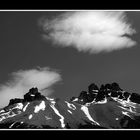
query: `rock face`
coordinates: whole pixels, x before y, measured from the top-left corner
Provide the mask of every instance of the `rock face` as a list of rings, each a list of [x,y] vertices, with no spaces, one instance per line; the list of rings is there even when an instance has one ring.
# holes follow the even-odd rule
[[[94,93],[99,90],[98,86],[93,83],[89,85],[88,88],[88,92],[92,94],[93,93]]]
[[[28,101],[29,103],[29,101],[40,100],[46,97],[42,96],[44,95],[40,95],[42,94],[38,92],[38,88],[31,88],[28,93],[27,92],[24,96],[24,101]]]
[[[22,103],[24,100],[23,99],[15,98],[16,99],[11,99],[8,105],[8,106],[18,103]]]
[[[13,99],[11,99],[8,105],[8,106],[11,105],[18,103],[30,102],[31,101],[44,99],[46,97],[42,95],[40,95],[42,94],[38,92],[38,88],[31,88],[28,93],[27,92],[24,96],[24,99],[17,98]]]
[[[4,108],[0,110],[0,129],[22,129],[22,128],[26,129],[30,128],[31,129],[61,129],[116,129],[131,129],[140,128],[140,95],[136,93],[130,93],[122,90],[117,83],[108,84],[102,85],[99,88],[96,84],[92,83],[88,87],[87,91],[81,91],[78,97],[73,97],[68,101],[63,100],[59,99],[54,99],[46,97],[39,92],[37,88],[31,88],[28,93],[25,94],[23,99],[16,98],[10,100],[9,104]]]
[[[132,93],[131,97],[130,98],[131,101],[136,103],[140,104],[140,95],[136,93]]]
[[[99,101],[103,100],[108,97],[116,97],[120,99],[126,99],[126,101],[130,94],[131,93],[126,92],[123,93],[122,91],[123,91],[118,84],[114,82],[115,83],[109,84],[107,84],[103,85],[103,83],[99,89],[98,86],[96,84],[92,83],[92,84],[88,86],[88,91],[83,91],[81,92],[79,97],[78,97],[83,103],[84,104],[94,101],[98,102]],[[74,96],[73,99],[75,99]]]

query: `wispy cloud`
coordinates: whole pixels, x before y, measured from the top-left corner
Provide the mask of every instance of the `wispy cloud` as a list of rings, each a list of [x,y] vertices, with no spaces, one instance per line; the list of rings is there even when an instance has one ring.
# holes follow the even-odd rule
[[[52,90],[51,91],[51,86],[55,84],[57,82],[61,80],[61,77],[59,73],[47,67],[43,68],[41,68],[26,70],[20,70],[16,72],[14,72],[10,75],[12,76],[10,80],[6,83],[2,85],[0,85],[0,99],[1,99],[0,103],[0,107],[6,106],[8,103],[10,99],[15,98],[23,98],[23,95],[28,92],[29,89],[33,87],[38,87],[39,91],[42,91],[45,95],[49,95],[50,94]]]
[[[91,53],[108,52],[124,48],[128,48],[133,46],[137,43],[128,36],[130,36],[137,32],[132,28],[130,23],[128,23],[128,20],[125,12],[119,11],[113,11],[115,12],[109,11],[77,11],[75,12],[64,12],[64,13],[50,19],[45,19],[41,21],[45,33],[43,36],[45,39],[50,40],[56,45],[60,46],[61,47],[73,47],[77,49],[78,51],[82,51]]]

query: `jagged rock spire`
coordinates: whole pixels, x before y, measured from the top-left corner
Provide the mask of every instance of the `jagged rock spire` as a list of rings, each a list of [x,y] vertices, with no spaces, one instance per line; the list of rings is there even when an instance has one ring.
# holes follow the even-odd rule
[[[91,93],[96,92],[94,91],[99,90],[98,86],[95,84],[93,83],[89,85],[88,88],[88,92]]]
[[[13,104],[20,103],[29,102],[30,101],[43,99],[46,97],[40,94],[42,93],[39,92],[37,87],[36,87],[34,88],[29,89],[29,92],[24,95],[24,99],[17,98],[13,99],[10,100],[8,106]]]
[[[118,84],[114,82],[115,83],[109,84],[101,85],[99,89],[97,85],[93,83],[88,86],[88,91],[82,91],[79,96],[78,99],[83,101],[83,103],[88,103],[94,101],[92,100],[99,101],[106,99],[104,98],[113,97],[118,97],[116,98],[127,100],[128,96],[129,98],[130,93],[124,92],[121,91],[124,91],[120,88],[119,84]],[[122,94],[124,93],[124,95]]]
[[[22,103],[24,99],[16,98],[14,99],[10,99],[8,106],[16,103]]]
[[[122,90],[119,85],[120,84],[118,84],[115,82],[111,83],[113,84],[108,84],[102,85],[104,84],[101,85],[100,90],[111,90],[118,91],[122,91]]]
[[[100,88],[100,90],[104,90],[105,88],[106,87],[102,84]]]
[[[111,84],[112,90],[117,90],[117,91],[121,90],[122,92],[122,90],[119,85],[120,84],[118,84],[114,82],[114,83]]]
[[[103,87],[106,89],[111,90],[112,89],[112,85],[111,84],[107,84]]]
[[[130,98],[131,101],[136,103],[140,104],[140,95],[136,93],[132,93],[131,97]]]
[[[40,94],[42,93],[38,92],[38,88],[36,86],[35,88],[31,88],[28,93],[27,92],[24,96],[24,101],[31,101],[39,99],[46,98],[42,95]]]

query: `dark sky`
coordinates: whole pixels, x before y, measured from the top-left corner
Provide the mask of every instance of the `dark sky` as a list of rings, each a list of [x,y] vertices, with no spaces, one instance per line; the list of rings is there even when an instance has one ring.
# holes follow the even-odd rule
[[[79,52],[73,48],[69,48],[53,47],[51,43],[43,40],[41,36],[42,35],[42,31],[38,25],[38,21],[41,17],[46,16],[52,16],[53,14],[57,14],[57,12],[44,12],[46,11],[38,12],[2,12],[1,10],[0,15],[0,71],[0,82],[1,84],[5,82],[9,79],[9,74],[20,69],[24,69],[23,70],[35,68],[37,66],[43,67],[48,66],[52,68],[60,70],[62,76],[63,82],[61,82],[54,87],[55,91],[54,94],[56,97],[67,98],[78,95],[81,90],[86,90],[89,84],[93,82],[99,85],[107,83],[118,82],[120,85],[120,87],[129,92],[136,92],[140,93],[140,49],[139,45],[140,29],[140,12],[136,12],[132,11],[127,13],[129,19],[133,26],[136,30],[137,34],[133,36],[133,39],[138,42],[136,46],[128,49],[124,49],[107,53],[92,54]]]

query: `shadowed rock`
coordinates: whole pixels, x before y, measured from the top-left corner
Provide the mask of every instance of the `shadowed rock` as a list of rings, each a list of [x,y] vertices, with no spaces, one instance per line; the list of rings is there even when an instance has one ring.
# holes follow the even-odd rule
[[[82,100],[84,101],[82,102],[88,102],[88,95],[86,91],[82,91],[80,94],[79,99]]]
[[[114,82],[115,83],[110,84],[102,85],[104,84],[101,85],[100,90],[105,90],[103,91],[108,90],[122,91],[122,90],[119,86],[119,84],[118,84]]]
[[[140,95],[136,93],[132,93],[130,99],[132,102],[140,104]]]
[[[105,99],[106,98],[111,96],[112,97],[118,97],[120,99],[125,99],[129,96],[128,95],[126,92],[124,97],[122,91],[122,90],[117,83],[113,82],[115,83],[109,84],[101,85],[100,90],[97,85],[93,83],[88,86],[88,93],[87,91],[83,91],[81,92],[79,97],[77,98],[80,100],[84,102],[84,103],[88,103],[93,101],[94,99],[97,102]]]
[[[127,100],[128,98],[131,94],[127,92],[124,92],[123,95],[124,96],[124,100]]]
[[[90,93],[89,93],[85,91],[82,91],[80,94],[79,98],[81,101],[82,99],[84,103],[88,103],[93,101],[96,97],[98,95]]]
[[[27,101],[39,100],[44,99],[45,99],[45,96],[41,95],[42,94],[38,92],[38,88],[31,88],[28,93],[27,92],[24,96],[24,99],[17,98],[13,99],[10,99],[8,106],[11,105],[18,103],[23,103]]]
[[[96,90],[99,90],[98,86],[93,83],[89,85],[88,88],[88,92],[92,94],[93,92],[94,94]]]
[[[125,97],[124,97],[122,92],[118,92],[117,95],[118,93],[118,98],[121,99],[125,99]]]
[[[111,84],[111,86],[112,90],[121,91],[122,91],[122,90],[117,83],[115,83],[115,82]]]
[[[105,96],[104,91],[103,93],[102,91],[98,93],[95,100],[96,102],[101,101],[105,99]]]
[[[104,87],[104,89],[109,90],[113,89],[112,88],[112,85],[110,84],[106,84]]]
[[[100,88],[101,92],[103,90],[105,90],[105,86],[102,84]]]
[[[111,97],[118,97],[119,95],[116,91],[112,91],[111,93]]]
[[[24,101],[30,101],[43,99],[46,97],[40,94],[42,93],[38,92],[38,88],[31,88],[28,93],[27,92],[24,96]]]
[[[11,105],[18,103],[22,103],[23,101],[23,99],[15,98],[16,99],[11,99],[8,105],[8,106]]]

